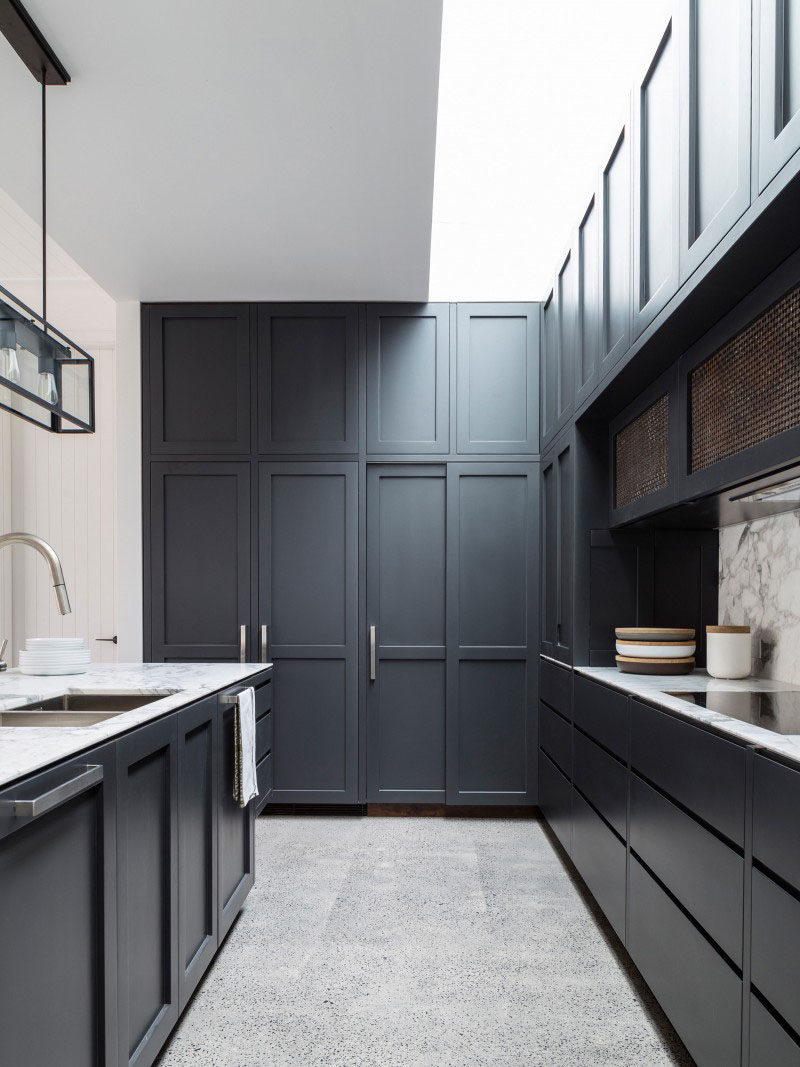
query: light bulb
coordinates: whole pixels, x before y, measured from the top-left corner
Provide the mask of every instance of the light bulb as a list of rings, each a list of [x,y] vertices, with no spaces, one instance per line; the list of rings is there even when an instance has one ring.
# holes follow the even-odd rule
[[[58,403],[58,394],[54,376],[52,372],[40,372],[39,376],[38,391],[39,397],[49,404],[54,405]]]
[[[16,348],[5,347],[0,349],[0,373],[6,380],[14,382],[19,382],[21,377],[19,365],[17,357]]]

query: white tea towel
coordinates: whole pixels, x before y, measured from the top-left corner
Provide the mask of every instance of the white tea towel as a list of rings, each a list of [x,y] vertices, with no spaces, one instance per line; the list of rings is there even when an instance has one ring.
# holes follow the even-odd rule
[[[243,809],[252,798],[258,795],[256,768],[256,729],[254,689],[250,687],[241,691],[238,695],[237,703],[234,710],[235,765],[234,770],[234,798]]]

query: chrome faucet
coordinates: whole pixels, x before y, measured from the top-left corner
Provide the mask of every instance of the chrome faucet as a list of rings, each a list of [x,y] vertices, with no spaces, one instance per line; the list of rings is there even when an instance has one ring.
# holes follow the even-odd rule
[[[61,563],[58,556],[50,544],[36,535],[19,532],[15,532],[0,535],[0,548],[12,544],[25,544],[36,550],[47,562],[50,569],[54,590],[61,614],[65,615],[71,613],[71,607],[65,584]]]

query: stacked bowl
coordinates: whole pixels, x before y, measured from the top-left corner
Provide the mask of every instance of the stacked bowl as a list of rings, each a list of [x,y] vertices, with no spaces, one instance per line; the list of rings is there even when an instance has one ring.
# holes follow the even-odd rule
[[[695,667],[695,630],[690,628],[620,627],[615,630],[618,669],[623,673],[657,675],[677,675],[690,673]]]
[[[19,653],[19,665],[21,673],[28,675],[68,675],[86,673],[90,664],[90,653],[83,639],[77,638],[27,638],[26,648]]]

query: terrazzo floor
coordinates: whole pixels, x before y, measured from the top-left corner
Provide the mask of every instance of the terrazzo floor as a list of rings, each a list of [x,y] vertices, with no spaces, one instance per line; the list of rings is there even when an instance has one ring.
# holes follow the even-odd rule
[[[608,927],[569,875],[542,823],[530,820],[268,816],[256,820],[257,878],[243,911],[160,1060],[161,1067],[252,1067],[256,1065],[348,1067],[458,1067],[632,1065],[639,1067],[691,1063],[671,1028],[618,950]]]

